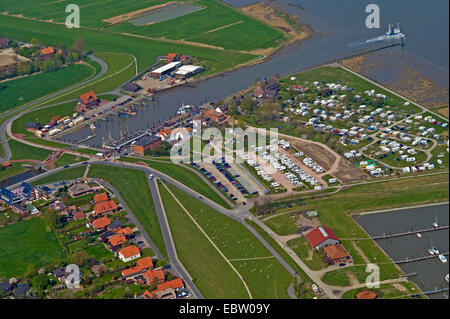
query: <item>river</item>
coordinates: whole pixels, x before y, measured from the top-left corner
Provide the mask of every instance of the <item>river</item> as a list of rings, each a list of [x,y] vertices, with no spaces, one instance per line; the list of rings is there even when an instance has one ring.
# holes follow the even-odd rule
[[[381,9],[381,29],[367,29],[364,24],[366,15],[365,10],[366,3],[360,0],[346,1],[281,0],[275,2],[290,13],[300,17],[303,23],[310,25],[317,34],[299,44],[292,45],[279,51],[263,63],[229,72],[201,82],[194,88],[181,87],[159,94],[156,101],[147,107],[138,108],[139,116],[126,118],[110,116],[108,121],[97,121],[96,136],[85,142],[88,146],[101,148],[102,141],[110,136],[115,139],[119,138],[122,132],[145,129],[173,117],[179,107],[183,104],[199,105],[208,102],[214,102],[231,95],[254,84],[258,78],[268,78],[277,75],[284,76],[326,63],[333,62],[340,58],[385,46],[390,43],[376,43],[355,48],[348,44],[355,41],[364,41],[384,33],[388,22],[401,21],[407,31],[408,41],[405,47],[397,47],[392,49],[415,57],[424,63],[430,63],[448,72],[448,2],[443,0],[426,3],[420,0],[406,1],[391,1],[385,0],[377,1]],[[92,134],[91,130],[87,127],[64,136],[61,140],[74,143]],[[229,4],[240,6],[257,1],[226,0]],[[423,29],[440,30],[432,36]],[[419,20],[424,21],[424,25],[418,24]]]
[[[378,213],[360,215],[356,221],[372,236],[381,236],[392,233],[393,234],[411,231],[412,229],[416,230],[420,230],[432,228],[433,222],[437,219],[439,226],[449,226],[449,204],[441,205],[429,206]],[[402,260],[422,257],[428,255],[428,248],[437,247],[441,253],[449,253],[449,230],[445,229],[421,234],[421,239],[415,235],[411,235],[386,239],[376,241],[393,260]],[[444,288],[448,288],[449,284],[444,279],[445,275],[449,273],[449,263],[443,263],[436,258],[399,265],[406,274],[417,273],[409,279],[416,283],[424,292]],[[429,298],[448,298],[448,292],[431,294]]]

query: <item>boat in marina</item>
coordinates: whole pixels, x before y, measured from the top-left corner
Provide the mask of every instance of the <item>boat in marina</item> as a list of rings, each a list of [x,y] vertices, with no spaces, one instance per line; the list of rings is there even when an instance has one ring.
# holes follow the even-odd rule
[[[95,130],[96,128],[95,124],[93,122],[90,126],[90,129]]]
[[[177,114],[178,115],[182,115],[184,114],[192,108],[194,106],[188,105],[184,105],[184,104],[178,109]]]
[[[422,238],[422,235],[419,233],[417,233],[417,236],[418,238]]]
[[[445,277],[445,279],[448,283],[449,281],[449,275],[448,273]]]
[[[435,255],[435,254],[433,250],[434,249],[428,249],[428,254],[432,256]]]
[[[438,247],[433,247],[432,249],[435,255],[439,255],[440,252],[439,251],[437,248]]]
[[[440,255],[438,256],[440,260],[442,263],[446,263],[447,262],[447,258],[442,254],[438,254]]]

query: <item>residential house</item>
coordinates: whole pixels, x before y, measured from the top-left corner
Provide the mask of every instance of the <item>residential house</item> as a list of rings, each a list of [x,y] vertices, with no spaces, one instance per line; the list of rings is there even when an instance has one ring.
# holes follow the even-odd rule
[[[121,228],[115,231],[117,235],[118,234],[125,236],[127,239],[130,238],[134,237],[134,233],[130,227],[123,227],[125,228]]]
[[[118,207],[114,200],[108,200],[98,203],[97,202],[94,206],[94,210],[96,214],[106,214],[110,213],[115,212],[117,211]]]
[[[164,296],[168,289],[172,289],[172,291],[174,291],[178,289],[184,288],[184,286],[183,281],[179,278],[176,279],[162,283],[158,285],[156,290],[151,292],[145,291],[144,295],[144,299],[162,299],[159,297]],[[164,299],[168,299],[166,298],[161,298]]]
[[[20,298],[24,298],[27,296],[30,289],[30,284],[26,283],[19,284],[19,285],[13,289],[13,292],[14,298],[18,299]]]
[[[74,211],[76,212],[72,212],[72,217],[74,221],[78,220],[83,219],[86,217],[84,213],[81,211]]]
[[[40,53],[43,55],[53,55],[55,52],[54,48],[50,46],[42,49],[41,49]]]
[[[270,79],[266,79],[263,81],[258,81],[258,83],[253,93],[254,97],[259,98],[271,99],[275,99],[279,98],[279,92],[281,88],[280,82],[278,81],[274,78]]]
[[[106,229],[106,227],[110,225],[111,223],[110,219],[107,217],[102,217],[96,219],[91,222],[91,227],[98,231]]]
[[[165,278],[164,274],[162,270],[155,270],[151,269],[144,272],[143,275],[146,281],[147,285],[148,285],[155,284],[153,283],[159,284],[164,282]]]
[[[133,245],[131,245],[129,246],[124,248],[119,251],[118,255],[119,259],[125,262],[128,262],[138,258],[141,256],[139,248]]]
[[[126,240],[125,236],[118,234],[116,234],[108,239],[108,242],[113,250],[118,248],[119,247],[124,243],[126,242]]]
[[[142,276],[144,272],[148,270],[153,268],[153,263],[151,257],[145,257],[140,259],[136,261],[136,266],[126,269],[122,271],[122,279],[136,281],[137,276],[138,277],[142,277],[143,280],[144,278]]]
[[[88,93],[83,94],[79,97],[78,102],[76,109],[79,112],[86,112],[98,106],[100,102],[100,100],[95,94],[93,91],[86,92]]]
[[[320,226],[315,228],[306,234],[305,236],[310,245],[315,249],[323,248],[323,247],[340,243],[338,238],[330,228],[322,226]]]
[[[341,244],[336,244],[332,245],[326,246],[323,249],[324,252],[328,263],[330,264],[334,264],[343,263],[351,261],[351,258],[349,254]]]
[[[11,284],[7,281],[2,281],[4,282],[0,282],[0,295],[2,294],[6,294],[13,290],[13,288]]]
[[[208,110],[203,112],[203,116],[206,118],[211,120],[217,123],[222,124],[228,121],[229,118],[230,117],[221,112],[217,112],[216,110]]]
[[[123,228],[123,223],[122,225],[121,221],[117,220],[117,221],[112,222],[107,228],[108,231],[112,231],[112,232],[116,233],[117,230]]]
[[[191,137],[192,133],[192,128],[190,127],[185,128],[181,127],[180,127],[173,130],[171,135],[170,138],[171,141],[179,141],[183,140],[188,139]]]
[[[160,137],[162,141],[169,141],[171,136],[172,130],[168,128],[164,128],[155,135],[159,137]]]

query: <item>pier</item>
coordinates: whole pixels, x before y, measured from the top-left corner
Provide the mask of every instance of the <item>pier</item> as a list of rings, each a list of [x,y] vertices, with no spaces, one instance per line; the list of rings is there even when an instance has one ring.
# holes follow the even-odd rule
[[[116,142],[106,145],[106,148],[113,149],[117,150],[129,145],[135,141],[136,141],[146,136],[150,136],[151,135],[149,132],[145,131],[146,132],[139,132],[127,137],[123,138],[120,140]]]
[[[384,239],[389,239],[391,238],[404,236],[413,235],[421,233],[425,233],[435,231],[449,229],[449,228],[448,224],[447,226],[434,227],[432,228],[420,230],[412,230],[410,231],[393,234],[388,234],[384,233],[384,234],[380,236],[375,236],[371,238],[375,240]]]
[[[428,260],[434,258],[438,258],[438,255],[433,255],[425,256],[425,255],[421,257],[408,259],[407,256],[405,260],[395,261],[393,262],[396,264],[402,264],[407,263],[420,261],[424,260]],[[448,253],[442,253],[442,255],[447,256],[450,254]]]

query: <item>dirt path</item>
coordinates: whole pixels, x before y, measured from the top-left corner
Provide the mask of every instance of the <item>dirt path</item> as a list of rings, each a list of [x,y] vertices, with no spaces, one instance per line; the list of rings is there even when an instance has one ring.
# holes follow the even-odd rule
[[[240,24],[244,22],[244,20],[240,20],[240,21],[227,25],[214,29],[210,30],[206,32],[207,34],[210,33],[224,29]]]
[[[359,246],[353,241],[351,243],[353,247],[361,257],[363,259],[366,264],[370,264],[371,262]]]

